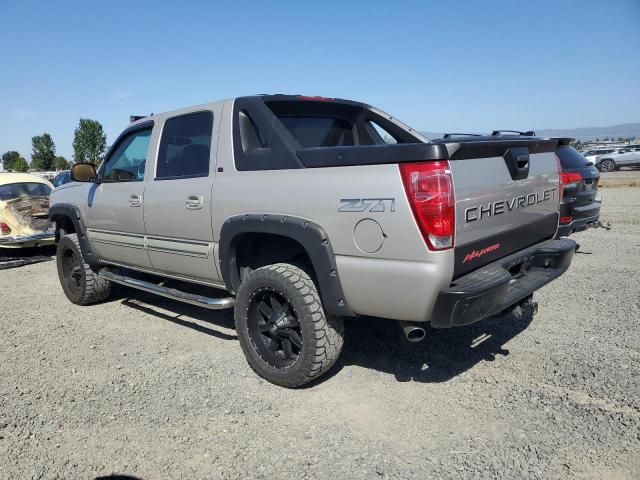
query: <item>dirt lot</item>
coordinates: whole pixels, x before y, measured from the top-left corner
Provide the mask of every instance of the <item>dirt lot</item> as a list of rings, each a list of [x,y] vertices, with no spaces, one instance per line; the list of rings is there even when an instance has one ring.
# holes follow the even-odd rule
[[[640,188],[603,189],[603,220],[612,222],[613,230],[591,230],[575,237],[582,246],[569,273],[537,294],[541,312],[533,319],[505,318],[451,331],[429,331],[426,342],[407,345],[395,323],[369,319],[348,322],[344,358],[328,379],[297,392],[276,387],[259,379],[246,364],[237,341],[230,312],[218,314],[123,289],[105,304],[82,308],[69,304],[59,288],[54,261],[0,271],[0,479],[93,478],[118,473],[147,479],[254,478],[324,478],[374,479],[395,478],[535,478],[640,479]]]
[[[599,183],[600,187],[629,187],[640,186],[640,168],[635,167],[633,168],[626,168],[614,172],[602,173]]]

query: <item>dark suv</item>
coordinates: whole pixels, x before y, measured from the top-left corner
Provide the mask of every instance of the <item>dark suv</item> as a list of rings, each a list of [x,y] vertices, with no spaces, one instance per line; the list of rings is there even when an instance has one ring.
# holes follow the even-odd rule
[[[601,204],[600,195],[597,190],[599,175],[597,168],[589,163],[582,154],[570,146],[571,138],[560,138],[555,152],[560,165],[561,174],[562,194],[560,206],[560,218],[557,236],[566,236],[593,226],[597,225]]]

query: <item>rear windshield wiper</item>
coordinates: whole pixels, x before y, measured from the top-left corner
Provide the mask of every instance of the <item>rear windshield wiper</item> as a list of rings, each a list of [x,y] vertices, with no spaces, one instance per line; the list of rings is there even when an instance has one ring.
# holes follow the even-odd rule
[[[535,132],[533,131],[525,131],[525,132],[513,130],[494,130],[491,134],[491,136],[500,136],[504,133],[508,133],[515,134],[522,136],[535,136]]]
[[[442,138],[445,139],[461,136],[469,136],[480,137],[485,135],[473,133],[445,133]]]

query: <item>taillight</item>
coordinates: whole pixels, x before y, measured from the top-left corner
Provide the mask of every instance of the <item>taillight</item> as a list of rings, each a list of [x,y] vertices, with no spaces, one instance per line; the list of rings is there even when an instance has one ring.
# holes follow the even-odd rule
[[[560,182],[562,187],[573,188],[578,187],[583,178],[581,174],[577,172],[560,172]]]
[[[565,217],[560,217],[560,224],[567,224],[571,223],[572,219],[572,216],[563,216]]]
[[[455,203],[452,178],[450,167],[448,161],[434,161],[436,162],[412,163],[403,163],[399,164],[400,171],[405,190],[415,219],[429,248],[433,250],[441,250],[452,248],[454,243],[455,223]]]
[[[11,233],[11,229],[8,224],[4,223],[5,222],[0,222],[0,235],[8,235]]]

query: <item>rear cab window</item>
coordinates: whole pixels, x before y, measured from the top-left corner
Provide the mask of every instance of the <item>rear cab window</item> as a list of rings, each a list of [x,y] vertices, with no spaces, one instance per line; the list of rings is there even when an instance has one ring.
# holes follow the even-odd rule
[[[212,131],[213,127],[213,113],[209,111],[186,114],[170,118],[165,122],[160,141],[155,178],[157,180],[165,180],[198,177],[205,177],[209,175]]]
[[[303,148],[338,146],[354,146],[353,125],[345,119],[326,117],[285,116],[279,116],[280,120],[287,129]]]

